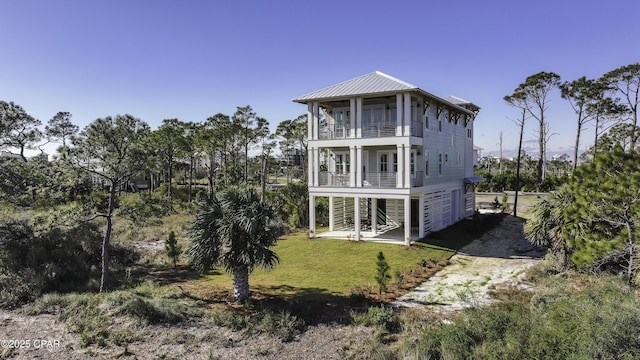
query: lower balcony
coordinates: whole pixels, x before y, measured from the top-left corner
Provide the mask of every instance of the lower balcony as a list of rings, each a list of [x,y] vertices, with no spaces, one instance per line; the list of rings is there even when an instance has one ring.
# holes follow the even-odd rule
[[[363,187],[386,188],[396,188],[397,186],[398,172],[363,172],[362,185]],[[350,187],[350,173],[319,172],[319,186],[332,187]],[[412,175],[410,181],[411,187],[416,187],[423,186],[424,180],[424,174],[421,170]]]

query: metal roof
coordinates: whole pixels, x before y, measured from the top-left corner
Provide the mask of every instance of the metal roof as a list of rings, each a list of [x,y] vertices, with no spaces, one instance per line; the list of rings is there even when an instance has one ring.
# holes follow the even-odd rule
[[[304,104],[312,101],[325,100],[334,100],[347,98],[357,96],[367,96],[374,95],[391,94],[408,91],[414,91],[443,103],[448,104],[453,108],[457,109],[472,115],[475,113],[471,110],[476,110],[481,109],[476,105],[463,99],[452,96],[446,99],[441,98],[427,92],[410,83],[403,81],[379,71],[376,71],[371,73],[324,88],[293,99],[292,101]]]
[[[377,94],[398,92],[418,89],[416,86],[393,77],[378,71],[377,71],[316,91],[307,94],[294,99],[293,102],[305,103],[311,100],[325,99],[347,97],[357,95],[361,96]]]
[[[444,99],[447,101],[456,105],[467,108],[471,107],[473,109],[480,109],[480,107],[466,100],[452,95]]]

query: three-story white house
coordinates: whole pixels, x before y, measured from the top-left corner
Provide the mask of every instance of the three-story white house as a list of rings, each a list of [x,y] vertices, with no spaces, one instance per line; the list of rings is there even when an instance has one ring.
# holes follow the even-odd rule
[[[377,71],[292,99],[308,106],[308,172],[310,227],[310,236],[316,236],[315,221],[316,197],[329,197],[329,231],[326,236],[360,239],[380,236],[387,233],[399,234],[406,243],[452,224],[462,218],[473,214],[475,201],[473,183],[478,179],[473,177],[473,123],[479,107],[470,102],[454,97],[440,98],[406,82]]]

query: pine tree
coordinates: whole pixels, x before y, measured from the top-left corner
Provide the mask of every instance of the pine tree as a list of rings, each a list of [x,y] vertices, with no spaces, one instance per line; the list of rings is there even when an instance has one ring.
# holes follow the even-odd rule
[[[165,243],[165,249],[166,253],[170,260],[172,260],[175,269],[177,266],[177,262],[182,252],[182,247],[177,241],[174,230],[170,230],[167,241]]]
[[[389,273],[390,267],[387,262],[382,252],[379,252],[376,263],[377,267],[377,274],[375,279],[378,284],[379,288],[379,294],[387,290],[387,284],[391,277]]]

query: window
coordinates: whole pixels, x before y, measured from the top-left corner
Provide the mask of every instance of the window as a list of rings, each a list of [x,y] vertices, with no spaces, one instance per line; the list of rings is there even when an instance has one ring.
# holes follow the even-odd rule
[[[398,170],[398,157],[397,153],[394,153],[393,156],[393,172],[397,172]]]
[[[468,128],[467,131],[467,136],[468,138],[472,138],[472,132],[471,128]]]
[[[442,167],[443,163],[442,162],[443,158],[442,153],[439,153],[438,156],[438,175],[442,175]]]
[[[448,153],[446,153],[445,156],[445,163],[448,163]]]
[[[441,132],[442,132],[442,118],[440,117],[438,117],[438,131]]]
[[[388,170],[388,154],[384,153],[385,154],[380,154],[380,172],[387,172]]]
[[[454,147],[455,145],[455,135],[452,135],[451,138],[451,146]]]
[[[425,176],[427,176],[428,177],[430,173],[429,172],[429,152],[425,152]]]
[[[335,157],[335,173],[338,174],[345,174],[349,173],[350,169],[350,155],[348,154],[336,154]]]
[[[461,160],[461,155],[458,151],[457,156],[457,163],[460,164]]]
[[[426,116],[425,119],[425,128],[428,129],[429,129],[429,116]]]

